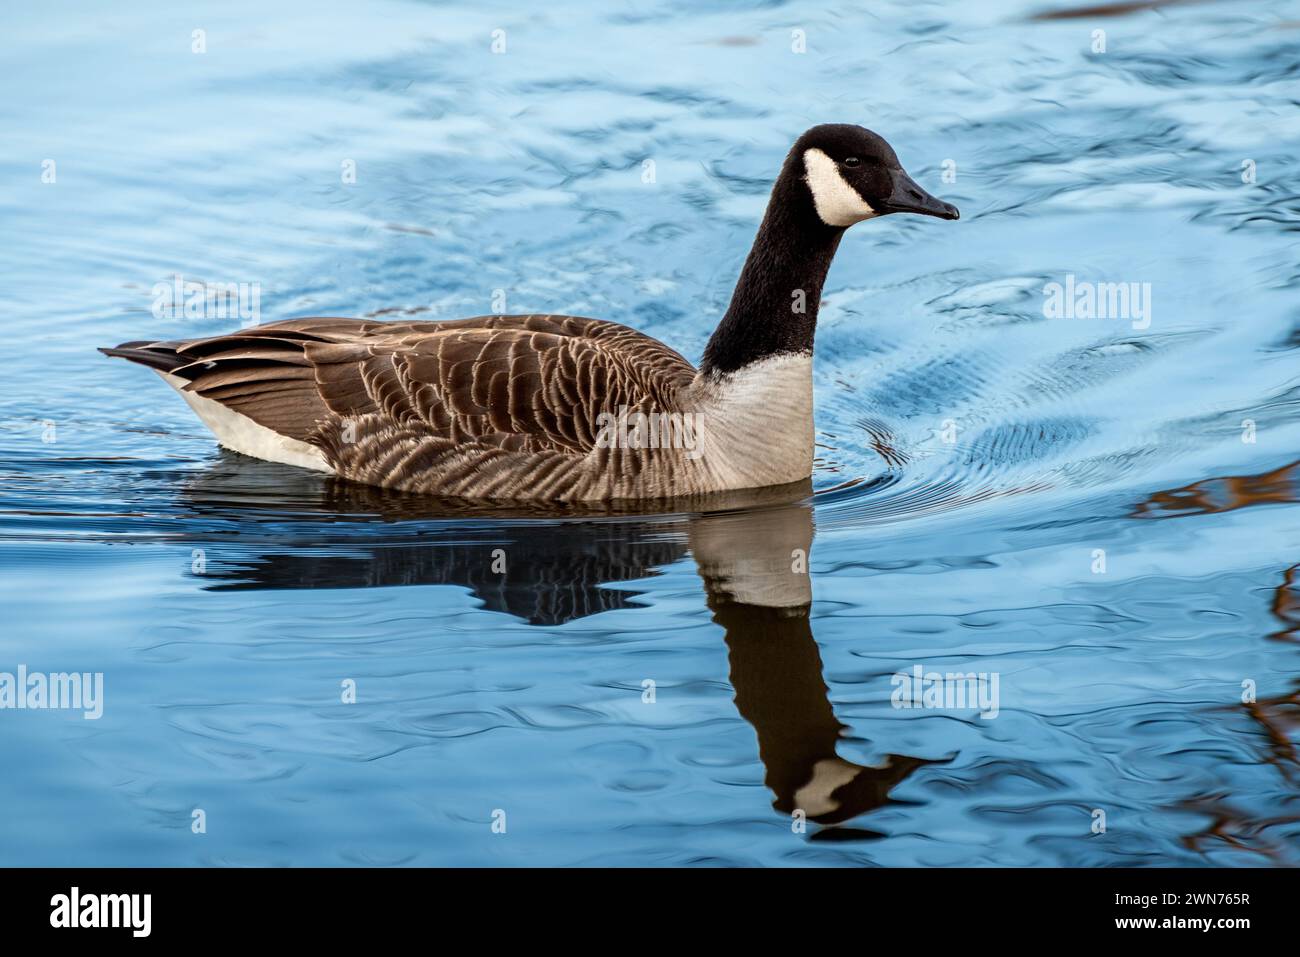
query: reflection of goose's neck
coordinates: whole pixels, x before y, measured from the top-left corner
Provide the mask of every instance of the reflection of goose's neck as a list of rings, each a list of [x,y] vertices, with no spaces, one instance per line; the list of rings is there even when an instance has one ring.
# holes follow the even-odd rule
[[[774,510],[706,516],[691,524],[690,543],[706,589],[714,620],[725,629],[736,705],[743,718],[755,728],[767,786],[774,792],[776,809],[787,814],[800,809],[810,820],[838,823],[884,803],[890,788],[920,764],[916,759],[893,757],[884,768],[862,767],[838,757],[836,747],[844,727],[834,716],[819,651],[810,624],[811,590],[807,566],[813,532],[810,509],[799,505]]]
[[[800,806],[812,817],[834,809],[829,792],[817,796],[811,807],[797,803],[796,794],[813,782],[818,764],[837,762],[836,745],[844,726],[834,716],[823,677],[820,655],[810,628],[808,609],[779,609],[720,602],[711,596],[714,620],[726,629],[731,678],[738,712],[755,728],[767,786],[774,792],[776,808],[787,813]]]
[[[725,629],[730,655],[730,677],[738,710],[758,733],[760,757],[766,768],[766,783],[776,794],[776,808],[788,812],[796,807],[796,794],[815,780],[817,766],[838,763],[835,746],[843,727],[833,715],[822,673],[822,661],[809,624],[811,593],[807,564],[813,534],[811,511],[807,507],[795,506],[775,510],[707,516],[692,525],[690,541],[715,621]],[[815,797],[808,793],[810,816],[832,809],[829,794]]]

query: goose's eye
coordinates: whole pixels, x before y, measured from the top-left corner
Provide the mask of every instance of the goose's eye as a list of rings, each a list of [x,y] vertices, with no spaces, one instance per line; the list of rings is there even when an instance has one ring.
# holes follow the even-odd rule
[[[847,167],[856,167],[860,165],[860,158],[851,156],[846,158],[842,163]]]

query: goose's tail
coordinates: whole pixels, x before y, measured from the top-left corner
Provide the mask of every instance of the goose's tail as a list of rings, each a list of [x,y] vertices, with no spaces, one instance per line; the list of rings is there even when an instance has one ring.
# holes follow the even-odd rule
[[[194,361],[178,354],[177,343],[141,341],[134,341],[121,344],[115,347],[100,347],[99,351],[108,356],[124,358],[168,374],[181,367]]]

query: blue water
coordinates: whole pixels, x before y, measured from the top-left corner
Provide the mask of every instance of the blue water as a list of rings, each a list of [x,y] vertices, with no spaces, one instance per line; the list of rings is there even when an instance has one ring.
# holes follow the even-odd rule
[[[0,670],[103,672],[105,713],[0,710],[0,864],[254,865],[447,864],[1295,865],[1300,862],[1300,323],[1300,179],[1300,3],[1211,1],[1108,16],[1037,18],[1062,2],[769,4],[643,2],[628,4],[353,3],[27,4],[7,10],[0,81],[0,282],[4,343],[0,393]],[[850,231],[827,282],[815,363],[819,455],[811,494],[690,514],[482,514],[366,492],[219,450],[185,406],[146,370],[100,356],[94,346],[227,332],[232,319],[154,316],[152,287],[172,278],[259,284],[262,322],[310,314],[457,317],[504,310],[570,312],[623,321],[696,358],[724,308],[782,157],[800,130],[820,121],[860,122],[887,136],[917,181],[963,210],[959,224],[895,216]],[[1046,318],[1042,286],[1066,278],[1151,284],[1150,322]],[[893,707],[893,674],[922,670],[998,676],[999,711]],[[805,588],[812,605],[777,612],[773,591]],[[787,574],[792,553],[811,542],[806,579]],[[836,783],[824,807],[805,788],[814,779]]]

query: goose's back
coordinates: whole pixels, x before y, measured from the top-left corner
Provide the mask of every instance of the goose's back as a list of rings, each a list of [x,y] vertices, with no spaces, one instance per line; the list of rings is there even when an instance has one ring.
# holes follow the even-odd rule
[[[611,415],[679,411],[697,372],[686,359],[662,343],[618,323],[563,315],[492,316],[442,322],[389,322],[335,318],[297,319],[186,342],[128,344],[115,351],[144,362],[149,355],[187,393],[217,403],[288,440],[319,449],[331,469],[341,476],[370,484],[436,494],[474,497],[581,499],[678,494],[681,475],[678,450],[610,448],[598,439]]]

